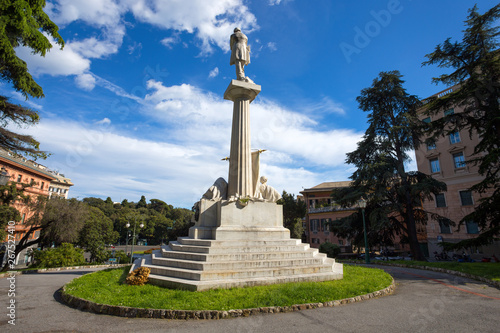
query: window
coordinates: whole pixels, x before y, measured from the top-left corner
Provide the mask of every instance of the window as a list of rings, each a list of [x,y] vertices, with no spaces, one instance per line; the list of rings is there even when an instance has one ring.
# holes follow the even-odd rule
[[[330,227],[330,219],[321,219],[321,228],[325,234],[328,234],[330,230],[329,231]]]
[[[440,172],[440,168],[439,161],[436,157],[436,159],[431,159],[430,161],[431,173],[435,173]]]
[[[449,224],[443,220],[440,220],[439,223],[440,229],[440,233],[445,234],[451,234],[451,229]]]
[[[312,232],[316,233],[318,232],[319,220],[315,219],[314,219],[310,221],[310,227]]]
[[[466,220],[466,225],[467,233],[470,234],[478,234],[479,232],[478,224],[475,222],[471,220],[467,221]]]
[[[448,116],[454,114],[454,109],[448,109],[450,110],[446,110],[444,113],[444,116]]]
[[[21,221],[21,224],[24,224],[26,216],[26,213],[23,213]]]
[[[461,141],[460,138],[459,132],[452,132],[451,134],[450,132],[449,139],[451,144],[455,144],[460,142]]]
[[[436,203],[436,207],[446,207],[446,202],[444,193],[440,193],[440,194],[435,195]]]
[[[41,182],[41,188],[43,191],[44,186],[44,182]]]
[[[434,141],[430,142],[428,142],[427,145],[427,150],[432,150],[436,149],[436,145]]]
[[[463,152],[461,152],[459,153],[453,154],[453,157],[455,168],[462,168],[466,166]]]
[[[340,240],[339,238],[339,245],[343,246],[343,240]]]
[[[314,244],[319,244],[320,242],[319,238],[311,238],[311,242]]]
[[[472,191],[460,191],[460,197],[462,206],[473,205]]]
[[[429,117],[428,117],[421,120],[425,123],[430,123],[431,122],[431,118]]]
[[[17,182],[21,182],[22,180],[22,176],[23,175],[19,174],[17,180]]]

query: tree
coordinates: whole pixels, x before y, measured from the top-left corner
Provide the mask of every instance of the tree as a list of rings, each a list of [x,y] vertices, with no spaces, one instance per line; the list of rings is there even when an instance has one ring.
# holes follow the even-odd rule
[[[83,227],[80,232],[78,244],[91,254],[91,261],[101,262],[107,259],[109,254],[106,248],[106,244],[114,243],[118,237],[118,233],[113,230],[113,222],[107,217],[104,214],[101,210],[95,207],[89,207],[89,215],[85,222]]]
[[[379,224],[378,230],[385,229],[393,233],[400,233],[404,241],[408,241],[412,257],[418,260],[426,260],[419,246],[417,235],[417,224],[426,224],[427,214],[421,209],[421,200],[432,200],[432,194],[437,194],[446,188],[445,184],[417,171],[406,171],[405,165],[410,159],[407,153],[420,145],[421,129],[416,110],[422,105],[418,97],[407,93],[403,86],[402,75],[397,71],[390,72],[381,72],[370,87],[362,90],[357,100],[362,111],[369,112],[368,119],[369,126],[355,151],[348,153],[346,163],[355,165],[358,169],[349,177],[354,181],[347,189],[335,189],[332,194],[335,201],[345,207],[353,207],[361,197],[366,196],[371,213],[367,216],[371,226]]]
[[[136,208],[145,208],[147,207],[147,203],[146,199],[144,195],[142,195],[139,202],[136,204]]]
[[[458,85],[458,89],[440,98],[433,98],[426,104],[427,114],[432,115],[455,106],[460,106],[464,108],[463,112],[453,114],[429,123],[429,132],[436,138],[464,129],[468,131],[470,136],[478,135],[479,143],[475,146],[473,157],[466,162],[478,166],[479,174],[485,176],[483,180],[470,188],[470,190],[489,195],[481,200],[474,212],[464,217],[460,222],[461,225],[470,220],[477,222],[483,232],[474,240],[456,245],[459,247],[491,243],[500,233],[500,111],[499,103],[500,91],[500,58],[498,37],[500,29],[497,22],[500,17],[500,5],[496,5],[481,16],[476,6],[469,10],[469,16],[465,22],[466,28],[461,42],[453,42],[449,39],[435,47],[435,51],[425,56],[429,59],[422,65],[436,65],[441,68],[450,68],[454,70],[449,74],[444,74],[433,79],[433,83],[442,83],[449,86]]]
[[[29,47],[34,54],[45,56],[46,52],[51,49],[52,45],[46,35],[53,37],[56,43],[63,47],[64,41],[58,32],[58,28],[43,10],[46,4],[44,0],[5,0],[0,2],[0,78],[13,84],[14,88],[28,98],[29,96],[39,98],[44,96],[42,88],[37,84],[28,71],[26,63],[16,55],[15,48],[21,46]],[[0,95],[0,146],[16,153],[27,153],[35,157],[47,157],[44,153],[39,150],[39,143],[29,135],[22,135],[6,129],[7,125],[12,123],[17,126],[38,124],[39,116],[37,112],[8,102],[6,97]]]
[[[306,205],[304,201],[300,200],[296,200],[294,194],[290,194],[285,191],[283,191],[281,199],[276,203],[283,205],[283,223],[285,227],[289,229],[292,238],[297,238],[301,239],[304,231],[302,224],[302,220],[305,216],[306,212]]]
[[[44,228],[41,230],[40,243],[46,245],[53,244],[57,246],[63,243],[76,243],[78,240],[80,232],[83,227],[85,221],[88,217],[89,211],[89,206],[83,202],[73,199],[68,200],[63,198],[51,197],[45,205],[41,221]]]

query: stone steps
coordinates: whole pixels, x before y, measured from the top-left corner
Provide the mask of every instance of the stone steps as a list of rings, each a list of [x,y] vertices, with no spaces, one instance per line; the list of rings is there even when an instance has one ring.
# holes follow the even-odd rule
[[[283,239],[277,240],[273,239],[269,240],[253,240],[249,241],[235,240],[222,240],[200,239],[194,239],[187,237],[177,237],[177,242],[182,245],[189,245],[211,247],[229,247],[234,248],[243,246],[244,247],[276,246],[287,246],[300,245],[302,244],[300,239]]]
[[[150,274],[183,279],[199,281],[227,280],[240,279],[263,278],[275,278],[281,276],[305,275],[332,272],[333,261],[330,265],[326,264],[308,265],[304,266],[282,267],[259,268],[249,269],[236,269],[232,270],[228,269],[211,271],[204,271],[181,268],[160,266],[152,264],[143,263],[142,266],[150,268],[151,272]]]
[[[270,260],[281,259],[304,258],[311,258],[317,255],[326,256],[323,254],[319,254],[318,249],[308,248],[285,252],[254,252],[238,253],[228,252],[215,254],[186,252],[173,250],[168,246],[162,248],[161,253],[161,257],[168,259],[174,259],[196,261],[212,262],[221,261],[255,260]]]
[[[186,281],[186,280],[173,277],[167,277],[150,273],[149,280],[154,284],[170,288],[183,289],[195,291],[200,291],[213,289],[215,284],[219,288],[224,288],[226,289],[240,287],[247,287],[280,283],[305,282],[317,282],[333,280],[342,278],[342,266],[339,264],[334,264],[333,272],[310,274],[287,276],[265,277],[257,277],[242,279],[222,280],[200,281]]]
[[[238,243],[234,243],[235,246],[209,246],[187,245],[181,244],[177,241],[173,241],[169,243],[169,247],[174,251],[195,253],[212,254],[220,254],[229,252],[233,253],[266,252],[281,252],[300,251],[305,249],[310,246],[307,244],[301,243],[297,245],[272,245],[250,246],[244,243],[237,246]]]
[[[152,255],[152,261],[153,265],[198,270],[205,270],[209,271],[226,269],[230,270],[239,269],[269,268],[274,267],[287,267],[311,265],[319,265],[323,264],[325,258],[319,255],[314,257],[285,259],[281,258],[275,259],[265,258],[269,256],[262,253],[262,258],[242,260],[215,261],[207,262],[177,259],[171,259],[162,257],[159,251],[155,251]]]

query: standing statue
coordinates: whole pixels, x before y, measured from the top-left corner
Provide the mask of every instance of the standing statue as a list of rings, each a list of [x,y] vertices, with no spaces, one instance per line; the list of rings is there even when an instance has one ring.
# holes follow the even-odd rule
[[[248,40],[247,36],[241,32],[240,28],[235,28],[233,33],[230,38],[230,46],[231,52],[230,65],[235,65],[236,69],[236,74],[237,80],[253,83],[253,81],[247,77],[245,77],[244,66],[250,64],[250,48],[247,44]]]

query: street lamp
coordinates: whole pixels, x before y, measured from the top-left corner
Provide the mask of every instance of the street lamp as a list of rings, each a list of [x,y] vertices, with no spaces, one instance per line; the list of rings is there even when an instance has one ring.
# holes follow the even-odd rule
[[[133,261],[133,255],[134,241],[136,237],[136,228],[137,216],[135,216],[134,219],[134,226],[132,239],[131,252],[131,257],[130,262],[132,265]],[[138,226],[142,229],[144,226],[144,224],[142,223]],[[130,227],[130,223],[127,223],[126,226],[128,228]],[[127,239],[127,245],[128,243],[128,237]]]
[[[0,176],[0,186],[6,185],[9,180],[11,176],[10,176],[5,168],[6,167],[2,167],[1,169]]]
[[[367,203],[366,199],[362,198],[358,201],[358,204],[362,211],[363,225],[364,233],[365,253],[365,262],[366,264],[370,264],[370,256],[367,238],[367,232],[365,218],[365,209],[367,205]]]

